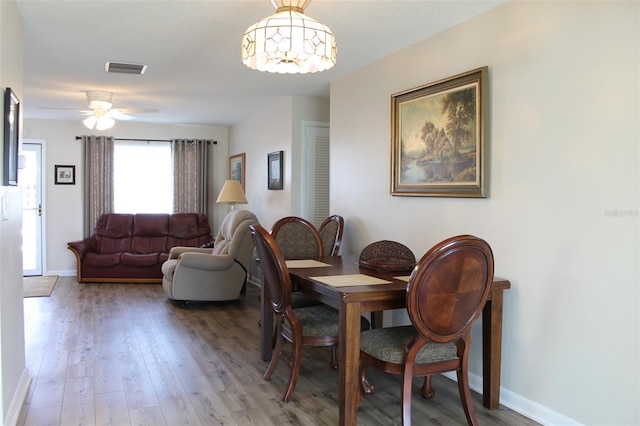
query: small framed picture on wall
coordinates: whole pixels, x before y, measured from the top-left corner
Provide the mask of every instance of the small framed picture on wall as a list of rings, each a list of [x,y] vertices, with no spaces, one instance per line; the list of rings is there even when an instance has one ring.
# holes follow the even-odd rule
[[[276,151],[268,154],[268,190],[283,190],[283,151]]]
[[[75,185],[75,166],[71,165],[55,165],[55,185],[62,184],[71,185]]]

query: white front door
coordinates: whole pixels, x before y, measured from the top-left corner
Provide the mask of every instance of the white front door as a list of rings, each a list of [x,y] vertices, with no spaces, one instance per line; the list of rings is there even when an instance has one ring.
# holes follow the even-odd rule
[[[23,276],[37,276],[43,274],[42,227],[42,162],[43,141],[31,141],[23,140],[21,154],[25,163],[19,171],[19,182],[22,192],[22,200],[23,272]]]

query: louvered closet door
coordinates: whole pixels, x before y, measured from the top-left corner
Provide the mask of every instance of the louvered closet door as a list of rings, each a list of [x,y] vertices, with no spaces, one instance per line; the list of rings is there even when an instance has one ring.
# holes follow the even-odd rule
[[[304,217],[311,221],[317,228],[329,215],[330,209],[329,205],[330,197],[330,146],[329,129],[328,125],[309,124],[305,126],[305,161],[304,174],[305,178],[304,205]]]

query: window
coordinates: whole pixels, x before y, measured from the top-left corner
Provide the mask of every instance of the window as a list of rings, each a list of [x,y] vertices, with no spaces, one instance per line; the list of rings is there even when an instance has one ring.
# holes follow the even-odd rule
[[[173,207],[172,162],[170,143],[161,142],[143,142],[115,141],[113,165],[114,175],[114,213],[172,213]]]

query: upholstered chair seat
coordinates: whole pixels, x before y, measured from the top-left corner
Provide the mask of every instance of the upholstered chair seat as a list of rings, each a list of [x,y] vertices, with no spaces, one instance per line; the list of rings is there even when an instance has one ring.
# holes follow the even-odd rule
[[[293,310],[302,326],[302,332],[303,336],[317,337],[320,336],[338,336],[339,324],[338,311],[332,307],[323,304],[300,308],[296,308]],[[367,330],[371,327],[369,321],[365,318],[361,316],[361,330]],[[284,321],[282,325],[283,332],[291,335],[292,331],[290,324]]]
[[[301,324],[302,334],[305,336],[338,336],[338,311],[326,305],[317,305],[293,310]],[[285,321],[282,326],[283,331],[291,335],[292,331],[290,324]]]
[[[389,363],[400,364],[404,362],[405,349],[412,339],[416,337],[417,331],[413,325],[403,326],[362,331],[361,336],[361,350],[367,353],[373,357]],[[429,341],[417,352],[415,362],[418,363],[429,363],[448,360],[457,358],[457,350],[454,342],[441,343]]]

